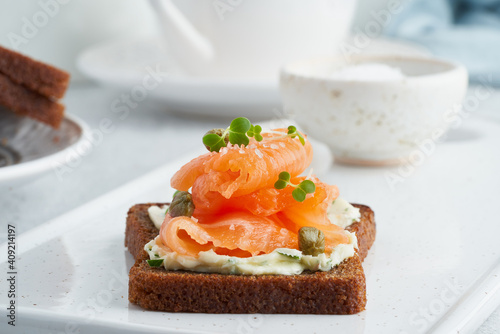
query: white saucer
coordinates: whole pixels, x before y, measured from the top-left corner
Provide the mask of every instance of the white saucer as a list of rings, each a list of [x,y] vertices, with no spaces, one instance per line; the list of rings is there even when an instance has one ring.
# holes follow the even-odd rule
[[[281,101],[279,93],[278,78],[269,77],[256,80],[238,79],[224,79],[213,77],[197,77],[188,75],[176,65],[161,39],[157,37],[131,37],[126,39],[111,41],[90,47],[79,55],[77,62],[78,67],[84,74],[100,83],[117,87],[124,89],[131,94],[135,92],[139,98],[142,91],[160,101],[171,111],[188,114],[227,117],[235,117],[243,114],[253,118],[275,118],[280,116],[276,110],[281,110]],[[428,56],[429,52],[425,48],[412,43],[386,39],[371,40],[369,46],[357,48],[361,54],[389,54],[421,56]],[[156,88],[145,90],[143,82],[149,75],[148,69],[162,72],[159,84]],[[348,44],[355,46],[356,43],[347,41]],[[149,79],[149,84],[155,83]]]
[[[60,128],[56,130],[46,125],[26,117],[20,117],[8,111],[0,109],[0,131],[1,135],[0,152],[0,186],[12,186],[26,183],[50,171],[58,161],[64,161],[65,154],[83,140],[84,134],[88,132],[88,126],[80,119],[71,115],[66,115],[61,124]]]

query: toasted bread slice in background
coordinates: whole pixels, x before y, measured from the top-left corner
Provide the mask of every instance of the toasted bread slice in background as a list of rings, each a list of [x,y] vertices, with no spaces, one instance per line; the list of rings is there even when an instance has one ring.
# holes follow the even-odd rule
[[[64,118],[64,106],[58,102],[30,90],[13,82],[10,78],[0,73],[0,105],[4,106],[5,108],[14,112],[19,115],[29,117],[40,121],[57,129]]]
[[[8,77],[14,83],[22,86],[45,97],[58,99],[63,97],[67,89],[70,78],[70,74],[64,71],[47,64],[34,60],[15,51],[4,48],[0,46],[0,73]]]
[[[375,239],[375,224],[373,211],[367,206],[353,204],[361,211],[361,220],[346,229],[357,234],[359,250],[353,257],[347,259],[328,272],[307,272],[297,275],[227,275],[211,273],[200,273],[185,271],[167,271],[162,267],[153,269],[145,262],[148,257],[143,246],[158,235],[158,231],[149,217],[147,209],[153,205],[163,206],[167,203],[135,204],[128,213],[125,236],[125,244],[136,260],[130,271],[129,280],[129,301],[146,309],[170,312],[235,313],[274,313],[297,314],[353,314],[364,310],[366,303],[366,295],[365,278],[361,262],[366,256]]]

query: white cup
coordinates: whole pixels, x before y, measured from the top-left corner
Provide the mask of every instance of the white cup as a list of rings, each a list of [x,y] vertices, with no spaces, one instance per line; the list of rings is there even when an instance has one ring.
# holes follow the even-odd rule
[[[149,0],[159,17],[163,33],[173,55],[181,67],[190,74],[199,76],[229,78],[276,78],[281,65],[292,59],[316,55],[331,55],[338,52],[338,44],[348,33],[355,8],[356,0]]]

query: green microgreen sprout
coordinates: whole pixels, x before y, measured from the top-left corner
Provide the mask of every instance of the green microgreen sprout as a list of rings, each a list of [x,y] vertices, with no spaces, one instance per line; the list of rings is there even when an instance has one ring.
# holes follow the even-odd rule
[[[263,136],[261,135],[262,129],[263,128],[259,125],[251,125],[251,126],[250,130],[247,131],[247,135],[250,137],[253,137],[259,142],[263,140]]]
[[[287,135],[291,137],[292,138],[298,137],[303,146],[304,144],[305,146],[305,140],[301,133],[297,131],[296,127],[291,125],[291,126],[288,127],[288,130]]]
[[[277,181],[275,182],[274,187],[279,190],[286,188],[287,186],[291,186],[296,189],[292,190],[292,195],[295,200],[299,202],[303,202],[306,198],[306,195],[314,193],[316,189],[314,182],[310,180],[304,180],[297,185],[290,182],[291,176],[288,172],[285,171],[280,173]]]
[[[262,127],[258,125],[253,125],[246,117],[240,117],[233,120],[228,128],[224,129],[215,129],[208,132],[204,135],[203,140],[204,145],[211,151],[219,152],[222,147],[226,147],[228,142],[234,145],[249,145],[249,138],[254,137],[257,141],[261,141],[263,138],[261,134]]]
[[[295,126],[291,125],[287,128],[287,133],[285,134],[281,133],[283,132],[273,131],[267,131],[267,133],[271,133],[279,135],[280,136],[274,137],[267,137],[263,140],[272,140],[289,137],[293,139],[294,138],[298,137],[302,145],[305,145],[305,139],[303,135],[299,132]]]

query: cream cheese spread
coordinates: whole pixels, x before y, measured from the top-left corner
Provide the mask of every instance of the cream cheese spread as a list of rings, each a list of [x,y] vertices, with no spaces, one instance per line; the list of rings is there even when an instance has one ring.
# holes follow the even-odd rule
[[[148,208],[148,213],[151,220],[154,224],[155,226],[158,230],[160,229],[163,222],[165,220],[166,212],[169,206],[165,205],[161,207],[157,206],[152,206]]]
[[[267,254],[244,258],[216,254],[213,250],[200,252],[197,258],[179,254],[166,250],[158,236],[153,240],[146,244],[144,248],[149,255],[150,259],[155,260],[163,259],[163,265],[166,270],[186,270],[190,271],[229,274],[255,275],[270,274],[292,275],[299,274],[306,270],[315,271],[328,271],[339,264],[345,259],[353,256],[357,247],[357,239],[354,233],[344,231],[349,237],[350,242],[347,244],[340,244],[335,247],[332,252],[328,255],[324,253],[317,256],[303,255],[301,251],[294,249],[281,248]]]
[[[339,197],[331,205],[328,210],[328,216],[330,220],[333,224],[337,225],[343,228],[345,228],[355,222],[359,222],[361,217],[360,210],[349,203],[345,200]]]

